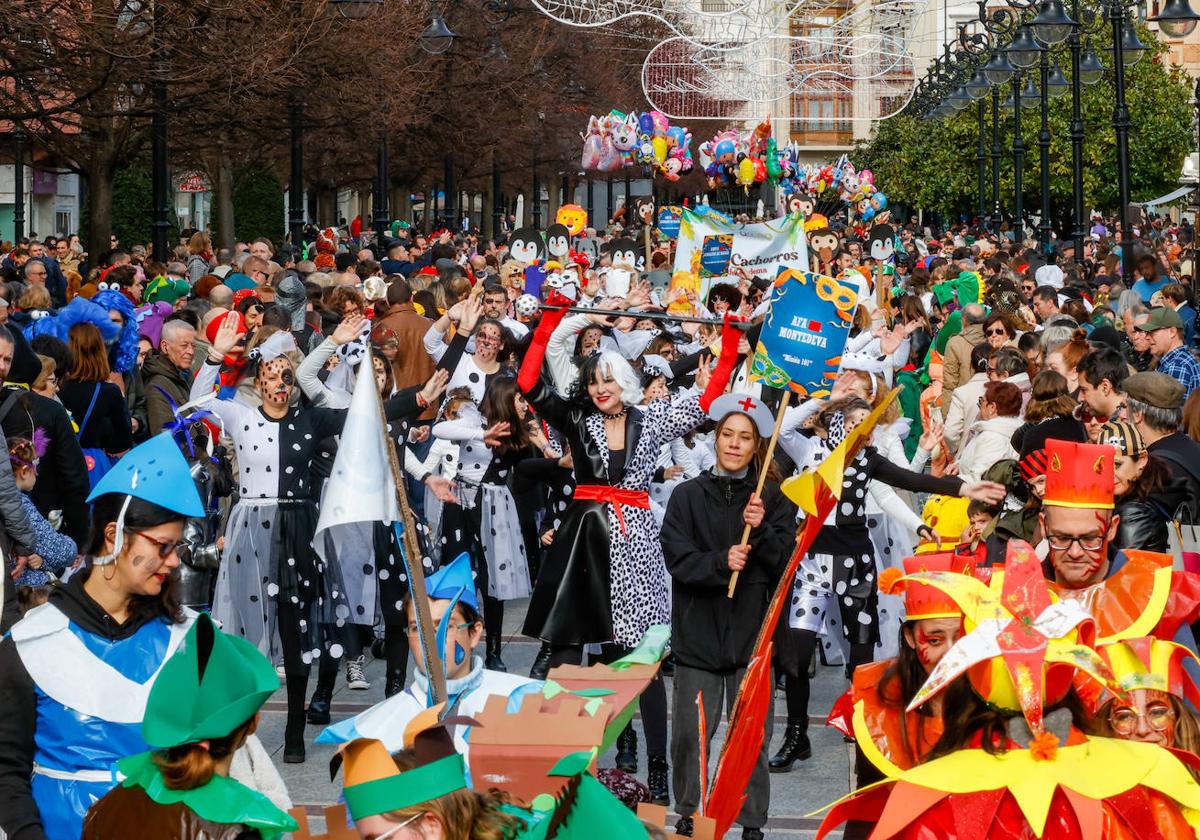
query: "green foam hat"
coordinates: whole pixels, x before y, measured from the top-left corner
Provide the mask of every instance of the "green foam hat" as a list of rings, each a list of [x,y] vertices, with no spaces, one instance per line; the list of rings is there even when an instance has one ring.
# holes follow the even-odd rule
[[[272,663],[249,641],[223,633],[208,614],[201,614],[192,625],[179,648],[164,664],[150,693],[142,726],[142,738],[153,748],[160,749],[227,736],[252,717],[279,687],[279,678]]]

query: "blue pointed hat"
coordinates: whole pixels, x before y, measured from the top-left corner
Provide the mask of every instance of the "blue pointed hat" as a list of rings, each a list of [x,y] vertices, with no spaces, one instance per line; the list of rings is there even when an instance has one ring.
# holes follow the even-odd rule
[[[104,495],[113,494],[127,495],[158,505],[187,517],[202,517],[206,512],[190,473],[189,465],[170,434],[163,433],[153,437],[129,451],[100,480],[87,498],[89,503]]]
[[[469,605],[478,614],[479,607],[475,584],[468,553],[463,552],[454,561],[444,566],[426,579],[427,594],[430,599],[449,600],[457,599],[461,602]]]

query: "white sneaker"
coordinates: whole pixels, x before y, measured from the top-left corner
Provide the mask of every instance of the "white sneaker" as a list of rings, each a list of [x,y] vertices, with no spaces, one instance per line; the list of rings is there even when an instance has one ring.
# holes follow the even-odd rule
[[[370,684],[364,674],[365,654],[356,658],[347,660],[346,667],[346,677],[348,688],[354,690],[366,690],[370,688]]]

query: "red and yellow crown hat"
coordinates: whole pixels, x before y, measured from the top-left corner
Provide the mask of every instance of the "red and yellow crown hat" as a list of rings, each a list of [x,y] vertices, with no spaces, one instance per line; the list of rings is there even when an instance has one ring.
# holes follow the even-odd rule
[[[963,611],[954,598],[942,590],[914,579],[901,580],[901,578],[928,572],[940,572],[955,573],[970,576],[974,574],[977,560],[972,556],[956,555],[952,551],[908,557],[903,560],[903,577],[896,568],[887,570],[880,576],[880,589],[886,594],[904,594],[906,621],[945,618],[962,618]]]
[[[1115,451],[1112,446],[1050,439],[1046,443],[1047,469],[1043,505],[1073,508],[1113,509],[1114,505],[1114,479],[1113,475]]]
[[[1124,640],[1101,647],[1100,652],[1110,667],[1115,677],[1117,686],[1124,692],[1140,689],[1160,691],[1188,701],[1194,706],[1200,707],[1200,691],[1184,667],[1189,660],[1197,661],[1196,654],[1182,645],[1149,637]]]

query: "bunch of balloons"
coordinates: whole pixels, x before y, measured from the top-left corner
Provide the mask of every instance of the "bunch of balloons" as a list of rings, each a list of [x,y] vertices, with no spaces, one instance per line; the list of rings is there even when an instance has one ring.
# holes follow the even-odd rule
[[[607,115],[590,117],[586,133],[580,135],[584,142],[580,166],[584,171],[615,172],[628,165],[642,167],[645,176],[660,175],[670,181],[677,181],[679,176],[693,170],[693,160],[690,149],[691,133],[684,127],[670,125],[668,118],[659,111],[623,113],[614,109]]]
[[[747,192],[752,185],[765,183],[774,186],[794,176],[798,152],[790,146],[780,151],[773,136],[770,115],[745,136],[734,130],[723,130],[699,147],[700,159],[711,189],[736,185],[742,186]]]
[[[814,206],[825,210],[827,215],[846,207],[850,208],[852,221],[870,222],[888,207],[887,196],[876,188],[872,171],[868,169],[857,170],[844,154],[833,164],[799,163],[796,157],[798,150],[789,145],[787,152],[793,155],[793,175],[780,181],[784,193],[790,197],[794,195],[810,197]]]

